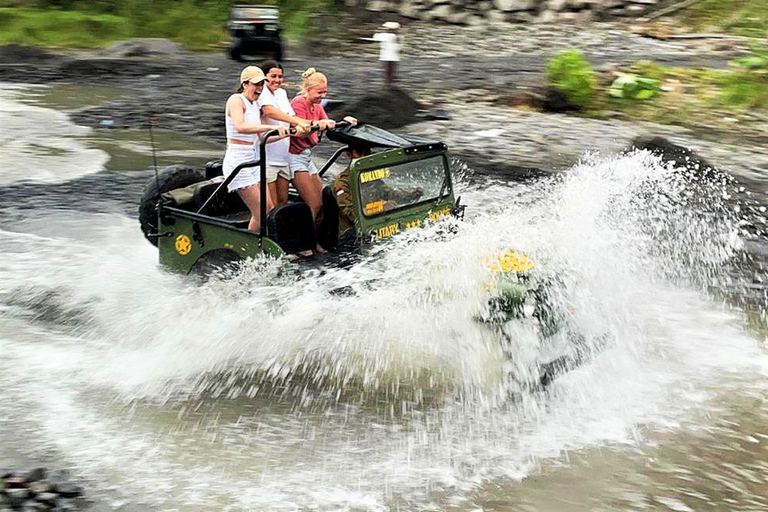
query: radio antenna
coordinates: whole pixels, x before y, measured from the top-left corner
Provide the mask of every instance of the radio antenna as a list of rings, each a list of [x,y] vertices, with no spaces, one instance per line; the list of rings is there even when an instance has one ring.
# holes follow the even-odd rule
[[[158,197],[160,193],[159,174],[157,162],[156,149],[154,137],[153,132],[153,117],[149,115],[148,119],[148,123],[152,156]]]

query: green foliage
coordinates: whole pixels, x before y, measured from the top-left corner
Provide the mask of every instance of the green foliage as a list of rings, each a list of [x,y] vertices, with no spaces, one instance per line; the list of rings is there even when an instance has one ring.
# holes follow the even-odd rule
[[[719,103],[740,108],[768,108],[768,45],[753,42],[750,55],[734,61],[735,71],[720,77],[719,84],[722,88],[722,93],[718,99]]]
[[[0,44],[15,43],[46,46],[92,47],[105,46],[117,40],[135,37],[165,37],[184,44],[191,49],[204,49],[228,39],[226,27],[231,5],[247,3],[277,5],[281,13],[281,25],[287,38],[302,39],[327,30],[319,20],[321,15],[333,14],[344,2],[340,0],[85,0],[0,0]]]
[[[751,50],[751,54],[735,61],[736,65],[742,68],[750,70],[768,70],[768,43],[765,43],[761,46],[758,42],[754,41],[750,46]]]
[[[570,104],[578,109],[582,109],[588,106],[595,94],[596,80],[592,68],[579,51],[570,50],[558,54],[549,61],[546,67],[546,75],[547,85],[556,89],[563,93]]]
[[[613,81],[609,91],[610,96],[617,98],[642,99],[648,99],[654,96],[659,89],[659,80],[649,78],[645,78],[632,73],[623,73]]]
[[[647,78],[659,81],[663,79],[668,72],[668,68],[666,68],[662,65],[649,60],[639,60],[630,67],[630,72],[641,76]]]
[[[88,48],[98,47],[110,42],[125,38],[129,35],[126,24],[121,17],[105,14],[90,14],[73,11],[51,11],[47,12],[31,10],[9,9],[0,9],[0,44],[15,43],[42,46],[64,46]]]

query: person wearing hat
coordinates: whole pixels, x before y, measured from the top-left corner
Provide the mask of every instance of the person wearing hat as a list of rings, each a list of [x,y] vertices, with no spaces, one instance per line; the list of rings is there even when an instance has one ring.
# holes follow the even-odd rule
[[[222,166],[224,177],[228,177],[238,165],[260,159],[259,134],[272,130],[278,130],[279,134],[274,140],[282,139],[289,135],[289,130],[282,126],[261,123],[260,105],[258,103],[266,78],[262,70],[255,66],[248,66],[242,70],[238,87],[226,102],[225,113],[225,123],[227,142],[227,147]],[[228,192],[236,191],[251,211],[251,218],[247,228],[252,231],[256,231],[260,225],[260,171],[258,166],[243,168],[228,185]],[[267,196],[267,212],[273,207],[271,199]]]
[[[386,83],[391,84],[397,79],[397,66],[399,62],[399,53],[401,41],[398,33],[400,28],[400,24],[396,22],[390,21],[384,23],[381,27],[383,31],[374,34],[372,40],[380,43],[379,59],[382,63]]]

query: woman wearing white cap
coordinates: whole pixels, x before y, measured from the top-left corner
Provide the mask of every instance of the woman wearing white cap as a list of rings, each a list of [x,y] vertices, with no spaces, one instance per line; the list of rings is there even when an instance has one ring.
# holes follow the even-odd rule
[[[282,126],[261,124],[260,108],[258,101],[266,78],[261,69],[255,66],[248,66],[241,71],[239,86],[227,101],[225,111],[225,122],[227,141],[227,148],[222,167],[226,179],[239,164],[260,159],[258,134],[277,129],[280,135],[273,139],[278,140],[288,136],[288,129]],[[252,231],[257,231],[260,224],[260,171],[258,166],[243,168],[228,186],[229,192],[237,191],[251,212],[251,218],[247,228]],[[274,206],[268,195],[267,200],[267,212]]]

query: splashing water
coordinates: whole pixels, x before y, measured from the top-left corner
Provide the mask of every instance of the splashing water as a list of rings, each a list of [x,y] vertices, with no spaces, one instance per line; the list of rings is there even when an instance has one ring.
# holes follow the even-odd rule
[[[73,212],[39,212],[0,231],[0,416],[28,442],[30,452],[56,452],[92,483],[97,495],[144,502],[163,509],[204,510],[386,509],[467,509],[483,506],[476,492],[490,482],[516,482],[570,451],[597,446],[635,446],[644,442],[645,431],[697,423],[700,411],[727,393],[763,393],[767,361],[758,342],[744,333],[742,314],[715,303],[704,293],[743,252],[745,218],[731,200],[733,184],[714,175],[683,170],[643,152],[607,158],[592,155],[563,176],[512,187],[495,182],[459,186],[469,210],[465,222],[448,221],[400,236],[351,267],[293,274],[275,261],[253,261],[233,280],[202,283],[158,269],[156,250],[143,240],[134,218]],[[485,257],[510,248],[527,253],[541,270],[557,276],[579,332],[610,335],[610,343],[586,365],[561,377],[548,391],[510,395],[498,332],[475,320],[487,299],[481,283],[488,279]],[[537,347],[536,335],[526,328],[511,328],[521,356]]]

